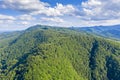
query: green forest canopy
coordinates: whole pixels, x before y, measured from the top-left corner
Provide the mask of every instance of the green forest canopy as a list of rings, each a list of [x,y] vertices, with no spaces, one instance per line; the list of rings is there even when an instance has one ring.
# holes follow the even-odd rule
[[[32,27],[24,31],[19,35],[18,36],[11,39],[8,44],[4,45],[4,47],[0,48],[0,59],[1,57],[0,64],[0,76],[2,80],[8,80],[6,79],[15,80],[119,80],[120,78],[120,43],[113,41],[107,40],[103,38],[97,37],[90,35],[67,29],[68,28],[61,28],[46,26],[36,25],[38,26]]]

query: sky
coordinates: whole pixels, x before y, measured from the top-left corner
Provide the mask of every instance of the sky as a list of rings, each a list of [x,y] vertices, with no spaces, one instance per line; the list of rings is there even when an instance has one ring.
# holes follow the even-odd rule
[[[75,27],[85,27],[94,26],[98,26],[103,25],[101,26],[119,25],[120,23],[120,0],[0,0],[0,31],[18,30],[22,30],[34,25],[38,24],[45,25],[55,26],[68,27],[74,26]]]

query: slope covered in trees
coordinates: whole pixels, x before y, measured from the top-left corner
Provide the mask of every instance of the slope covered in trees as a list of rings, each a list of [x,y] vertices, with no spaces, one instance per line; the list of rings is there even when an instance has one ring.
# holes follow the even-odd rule
[[[0,32],[0,63],[3,57],[4,56],[6,55],[4,54],[3,53],[4,50],[7,46],[8,48],[9,43],[20,35],[22,33],[19,31],[16,31],[12,32]]]
[[[46,26],[36,25],[38,26],[32,27],[30,28],[25,31],[18,37],[10,42],[8,46],[2,52],[4,56],[1,57],[0,70],[1,79],[4,80],[10,79],[11,80],[119,80],[120,78],[120,44],[116,42],[107,40],[100,38],[95,37],[90,35],[86,35],[75,31],[64,28],[58,28]]]
[[[0,47],[2,47],[6,45],[8,45],[9,41],[13,40],[21,34],[21,32],[19,31],[14,31],[12,32],[0,32]]]

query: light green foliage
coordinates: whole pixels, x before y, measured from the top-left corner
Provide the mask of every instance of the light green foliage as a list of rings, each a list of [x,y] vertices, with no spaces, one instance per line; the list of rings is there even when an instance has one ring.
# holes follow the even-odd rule
[[[8,79],[13,80],[119,80],[120,78],[120,74],[119,76],[120,70],[120,45],[119,43],[104,39],[95,37],[90,35],[86,35],[78,32],[63,28],[58,28],[43,26],[38,26],[30,28],[25,31],[18,37],[9,44],[7,48],[4,48],[2,52],[4,53],[0,66],[1,71],[1,75],[4,76],[3,80],[6,80],[7,77],[11,77]]]

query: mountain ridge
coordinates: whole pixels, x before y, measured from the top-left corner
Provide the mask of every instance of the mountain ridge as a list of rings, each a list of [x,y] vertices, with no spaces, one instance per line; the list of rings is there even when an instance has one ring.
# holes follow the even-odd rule
[[[99,36],[107,38],[112,39],[120,40],[120,25],[115,25],[113,26],[101,26],[87,27],[73,27],[69,28],[77,31],[80,31],[87,32],[87,33]]]

